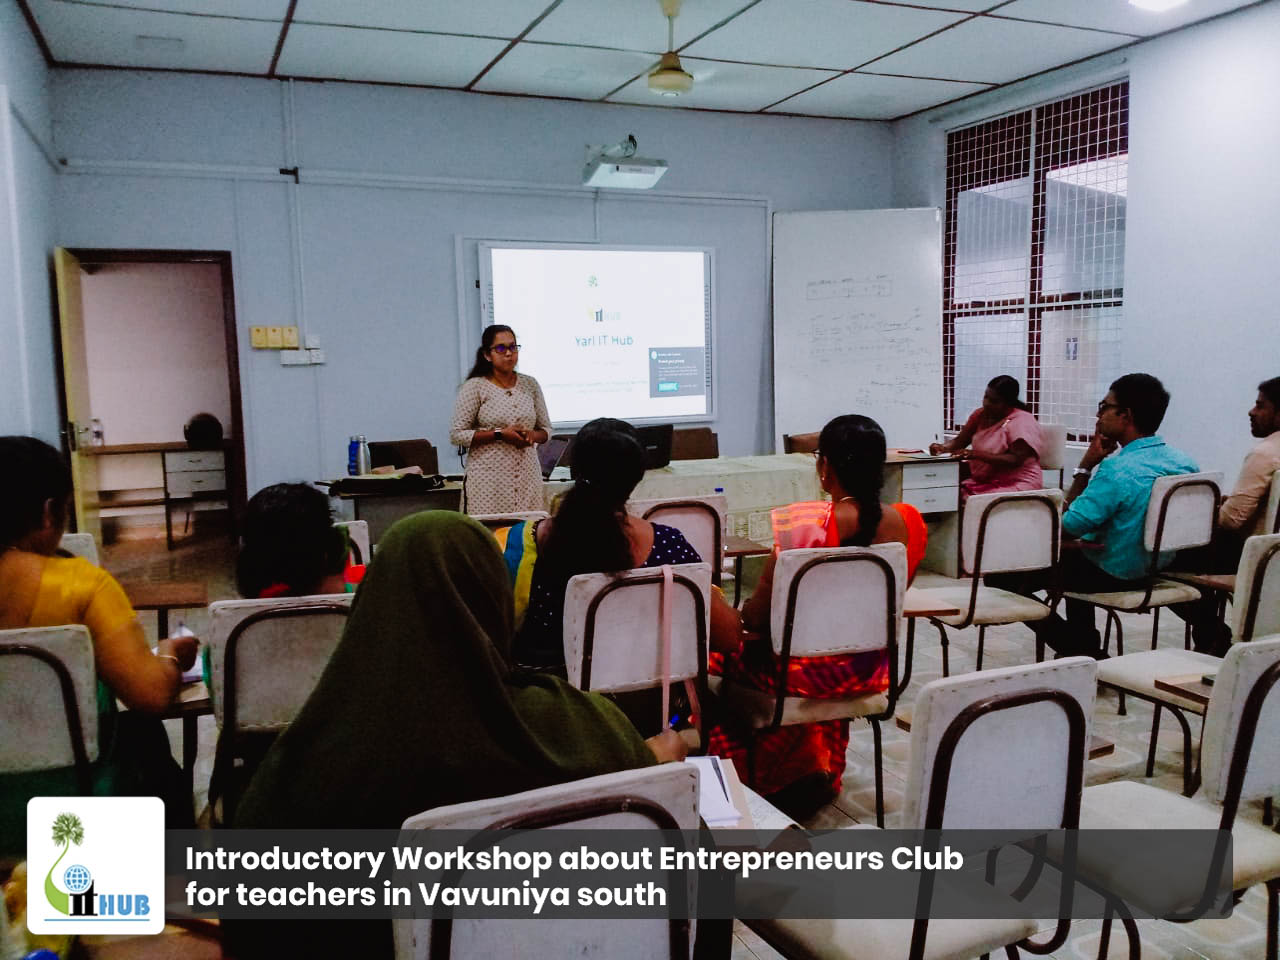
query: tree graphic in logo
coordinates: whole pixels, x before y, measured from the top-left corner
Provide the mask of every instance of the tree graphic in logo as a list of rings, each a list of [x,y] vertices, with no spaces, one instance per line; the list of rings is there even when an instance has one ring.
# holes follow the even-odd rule
[[[62,845],[62,851],[49,870],[44,881],[44,890],[46,898],[54,909],[65,915],[70,913],[70,898],[68,894],[54,886],[52,878],[55,870],[68,851],[71,844],[81,845],[84,838],[84,829],[81,821],[75,814],[61,813],[55,818],[52,828],[53,843]],[[68,868],[69,875],[73,868]]]

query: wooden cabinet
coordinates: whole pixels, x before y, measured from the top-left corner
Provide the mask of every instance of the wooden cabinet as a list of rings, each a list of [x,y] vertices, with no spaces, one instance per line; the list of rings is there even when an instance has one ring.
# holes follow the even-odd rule
[[[105,501],[100,506],[113,507],[164,506],[166,538],[169,549],[174,547],[172,514],[175,506],[185,506],[190,512],[197,501],[208,501],[213,509],[231,509],[232,497],[229,491],[227,455],[235,447],[227,440],[221,450],[191,450],[184,441],[172,442],[119,444],[83,448],[81,452],[93,456],[124,456],[144,454],[159,456],[163,474],[163,494],[161,498],[139,497],[130,490],[112,490],[112,494],[125,494],[122,498]]]
[[[165,450],[163,454],[164,474],[166,538],[169,548],[173,548],[172,510],[175,503],[185,502],[190,510],[195,500],[201,499],[226,498],[227,490],[225,455],[223,451]]]

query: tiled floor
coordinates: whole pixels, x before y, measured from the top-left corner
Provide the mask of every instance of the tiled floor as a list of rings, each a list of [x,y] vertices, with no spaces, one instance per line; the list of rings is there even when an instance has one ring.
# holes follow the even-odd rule
[[[1252,888],[1230,918],[1176,925],[1161,921],[1140,921],[1143,958],[1207,958],[1211,960],[1241,960],[1264,957],[1266,906],[1264,889]],[[210,600],[235,597],[232,548],[225,539],[191,543],[171,552],[146,541],[126,542],[104,550],[104,564],[121,579],[207,580]],[[1115,694],[1100,693],[1093,718],[1093,731],[1117,745],[1114,754],[1087,764],[1087,784],[1122,778],[1143,779],[1152,708],[1130,698],[1126,717],[1117,715]],[[851,730],[848,766],[841,795],[804,824],[814,830],[875,822],[871,735],[869,725],[858,722]],[[894,825],[905,782],[909,735],[890,724],[884,725],[885,777],[887,824]],[[988,628],[983,666],[994,667],[1033,662],[1032,634],[1025,627],[1016,626]],[[1152,784],[1177,792],[1181,789],[1181,740],[1173,719],[1165,717]],[[940,650],[934,628],[924,624],[918,629],[912,683],[902,702],[910,705],[921,685],[942,675]],[[1100,921],[1076,921],[1069,942],[1052,956],[1059,958],[1091,958],[1097,955]],[[216,733],[211,716],[202,718],[196,777],[197,811],[204,807]],[[780,956],[744,924],[735,922],[733,960],[774,960]],[[976,628],[950,633],[952,674],[972,669],[976,652]],[[1151,617],[1126,615],[1124,621],[1129,650],[1144,649],[1150,639]],[[1182,646],[1182,621],[1167,615],[1160,623],[1161,646]],[[1128,956],[1123,931],[1117,926],[1112,934],[1108,957]],[[208,621],[204,611],[191,611],[186,617],[187,624],[199,635]],[[921,573],[915,585],[927,587],[952,583],[936,575]],[[180,755],[181,726],[172,720],[169,733],[176,755]],[[154,618],[142,614],[148,633],[154,633]],[[1257,806],[1243,810],[1241,816],[1261,817]]]

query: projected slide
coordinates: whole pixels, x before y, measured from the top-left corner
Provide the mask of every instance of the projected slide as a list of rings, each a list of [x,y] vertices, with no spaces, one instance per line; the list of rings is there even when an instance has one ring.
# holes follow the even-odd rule
[[[522,348],[519,369],[539,379],[555,423],[580,423],[600,416],[664,420],[705,417],[711,412],[708,289],[709,256],[703,251],[674,251],[607,248],[480,247],[482,278],[487,254],[491,300],[490,321],[514,328]]]

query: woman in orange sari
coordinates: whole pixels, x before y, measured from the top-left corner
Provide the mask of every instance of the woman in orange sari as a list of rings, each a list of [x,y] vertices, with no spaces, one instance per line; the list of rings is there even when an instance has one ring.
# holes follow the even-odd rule
[[[908,578],[912,577],[925,552],[927,533],[921,514],[911,505],[898,503],[886,509],[880,502],[886,447],[883,431],[873,419],[848,414],[831,420],[822,430],[816,455],[819,482],[831,501],[803,502],[772,511],[775,549],[752,596],[742,608],[745,641],[735,653],[710,655],[711,671],[768,693],[775,693],[780,667],[768,637],[773,574],[779,550],[815,547],[861,546],[898,541],[907,547]],[[849,724],[848,719],[781,727],[756,734],[755,790],[771,795],[803,780],[827,800],[838,793],[846,761]],[[887,690],[890,671],[885,653],[874,651],[860,654],[790,659],[786,690],[795,697],[842,698]],[[746,742],[733,727],[717,726],[710,735],[709,753],[732,759],[746,780]]]

